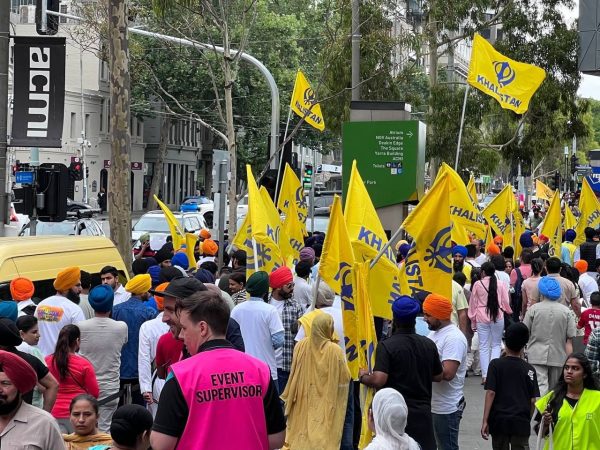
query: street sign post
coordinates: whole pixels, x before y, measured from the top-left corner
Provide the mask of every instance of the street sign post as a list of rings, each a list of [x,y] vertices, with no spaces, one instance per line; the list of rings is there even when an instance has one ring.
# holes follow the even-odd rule
[[[35,179],[33,171],[24,171],[22,172],[16,172],[15,174],[16,180],[15,180],[17,184],[33,184]]]
[[[383,121],[381,122],[348,122],[343,124],[343,167],[342,171],[344,196],[347,190],[353,160],[357,160],[357,166],[374,205],[377,208],[393,205],[408,201],[416,201],[423,197],[424,183],[425,135],[426,125],[419,121]]]

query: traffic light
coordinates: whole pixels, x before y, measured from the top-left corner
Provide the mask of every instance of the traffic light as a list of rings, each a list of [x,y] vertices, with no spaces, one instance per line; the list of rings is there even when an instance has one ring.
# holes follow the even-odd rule
[[[577,166],[579,163],[579,161],[576,155],[575,154],[571,156],[571,173],[574,174],[577,172]]]
[[[80,162],[74,161],[70,163],[69,170],[69,177],[74,181],[79,181],[83,180],[83,172],[82,163]]]
[[[37,212],[40,221],[59,222],[65,220],[67,216],[67,197],[68,171],[65,165],[61,164],[46,163],[41,165],[38,171],[38,180],[36,201],[37,203]],[[43,198],[41,202],[39,197],[43,192]]]
[[[311,164],[305,164],[304,171],[304,175],[303,180],[304,184],[310,184],[312,183],[313,169],[313,165]]]
[[[57,34],[59,25],[59,17],[52,15],[46,15],[47,18],[46,23],[46,31],[42,31],[41,27],[42,19],[42,2],[45,2],[47,10],[50,11],[59,12],[59,0],[36,0],[36,11],[35,15],[36,29],[37,34],[42,35],[53,35]]]
[[[551,188],[554,190],[560,189],[560,183],[561,179],[560,174],[559,172],[555,172],[551,184],[552,184]]]
[[[85,170],[86,179],[90,180],[89,179],[89,166],[86,165]]]

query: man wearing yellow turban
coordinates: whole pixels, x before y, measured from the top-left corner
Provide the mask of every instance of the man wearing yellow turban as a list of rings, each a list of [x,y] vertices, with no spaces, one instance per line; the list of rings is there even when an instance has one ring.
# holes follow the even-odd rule
[[[443,368],[442,381],[433,383],[431,405],[435,438],[439,449],[458,448],[458,440],[459,426],[466,403],[464,397],[464,383],[466,372],[467,341],[460,329],[451,322],[452,305],[449,299],[437,294],[429,294],[423,303],[424,318],[432,332],[427,336],[436,344]]]
[[[53,285],[56,290],[56,295],[47,298],[38,304],[34,314],[38,321],[38,326],[41,337],[38,345],[44,356],[54,353],[57,339],[60,331],[64,326],[86,320],[82,310],[79,306],[81,289],[80,270],[78,267],[68,267],[59,272],[56,277]]]
[[[139,387],[138,358],[140,327],[147,321],[154,319],[159,312],[148,304],[151,295],[148,291],[152,288],[152,280],[150,274],[141,274],[131,278],[125,286],[125,290],[131,294],[130,298],[125,302],[113,307],[112,316],[114,320],[125,322],[128,328],[128,341],[123,347],[121,354],[120,381],[120,387],[125,389],[125,397],[130,396],[134,404],[145,406],[145,402]]]

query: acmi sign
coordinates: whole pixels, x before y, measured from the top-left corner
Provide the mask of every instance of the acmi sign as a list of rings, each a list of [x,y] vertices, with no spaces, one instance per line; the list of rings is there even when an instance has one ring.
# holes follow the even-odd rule
[[[61,147],[64,109],[65,59],[65,38],[35,37],[15,37],[14,54],[14,95],[11,146]]]

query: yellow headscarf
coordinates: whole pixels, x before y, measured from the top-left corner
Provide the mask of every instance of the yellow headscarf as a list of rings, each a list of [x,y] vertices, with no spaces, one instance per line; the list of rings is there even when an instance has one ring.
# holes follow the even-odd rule
[[[125,290],[130,293],[134,295],[139,295],[143,294],[147,292],[151,289],[152,285],[152,280],[150,274],[141,274],[136,276],[129,280],[125,286]]]
[[[84,450],[96,445],[112,445],[112,439],[110,435],[102,432],[99,432],[96,434],[85,436],[78,435],[74,433],[68,434],[63,434],[63,438],[67,450]]]
[[[281,397],[285,404],[285,413],[287,420],[285,449],[302,450],[312,450],[316,448],[323,450],[339,450],[347,404],[350,375],[342,349],[333,340],[334,329],[331,315],[323,313],[315,316],[308,336],[295,345],[289,381]]]

